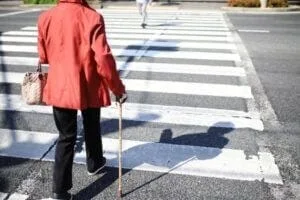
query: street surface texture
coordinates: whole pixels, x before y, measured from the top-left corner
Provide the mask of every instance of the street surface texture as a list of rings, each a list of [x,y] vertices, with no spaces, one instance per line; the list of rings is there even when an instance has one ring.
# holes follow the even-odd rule
[[[256,57],[256,47],[251,34],[271,34],[274,30],[266,27],[244,27],[239,15],[227,14],[219,11],[157,10],[150,10],[148,25],[144,30],[140,26],[140,19],[136,10],[103,9],[98,11],[104,14],[108,41],[115,56],[120,74],[126,86],[129,98],[123,107],[123,199],[297,199],[299,192],[299,112],[293,112],[299,108],[297,81],[299,78],[292,75],[286,78],[294,83],[292,92],[284,99],[276,101],[278,96],[270,86],[272,79],[260,68],[262,60]],[[37,59],[36,37],[37,33],[36,20],[41,11],[36,9],[21,11],[0,12],[0,112],[1,116],[0,167],[0,199],[45,199],[51,194],[52,174],[52,167],[56,141],[58,134],[54,124],[51,106],[27,106],[20,97],[20,85],[25,72],[35,70]],[[80,112],[78,116],[78,139],[75,150],[72,191],[76,199],[117,199],[118,179],[118,109],[114,103],[109,107],[101,110],[101,123],[105,155],[108,160],[106,171],[93,177],[87,176],[85,161],[85,150]],[[299,72],[297,53],[300,45],[295,44],[295,54],[291,53],[289,62],[294,64],[295,73]],[[280,111],[282,102],[291,101],[291,112]],[[285,125],[291,125],[287,131],[283,132]],[[262,39],[256,42],[266,42]],[[259,45],[271,49],[263,44]],[[47,64],[43,69],[47,71]]]

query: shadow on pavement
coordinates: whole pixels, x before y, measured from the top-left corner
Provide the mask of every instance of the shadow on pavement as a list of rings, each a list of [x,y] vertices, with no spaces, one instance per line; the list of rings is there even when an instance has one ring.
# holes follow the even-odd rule
[[[156,152],[159,147],[164,144],[169,144],[184,145],[204,147],[214,147],[209,152],[209,154],[203,154],[203,152],[190,152],[182,148],[180,152],[176,152],[176,159],[166,163],[166,158],[163,156],[153,158],[145,156],[138,159],[133,159],[135,163],[130,163],[134,165],[129,168],[134,168],[146,163],[160,167],[168,168],[170,170],[150,180],[123,194],[123,196],[128,195],[141,188],[157,180],[175,170],[191,160],[197,159],[202,160],[211,159],[219,155],[223,151],[220,149],[224,148],[229,141],[225,136],[234,130],[234,125],[230,122],[219,122],[209,128],[207,132],[201,133],[193,133],[173,138],[173,134],[171,129],[165,129],[162,131],[159,143],[149,143],[133,147],[127,150],[122,153],[122,158],[126,159],[126,157],[135,157],[137,151],[138,152],[143,155],[147,155],[147,152],[154,151]],[[105,174],[97,180],[78,192],[75,196],[75,199],[79,199],[84,200],[91,199],[100,193],[118,180],[118,170],[115,168],[107,168]],[[169,149],[170,152],[161,152],[161,153],[170,155],[175,153]],[[131,169],[123,169],[123,175],[131,171]],[[118,158],[115,158],[109,162],[116,163]],[[228,128],[218,127],[226,124]]]

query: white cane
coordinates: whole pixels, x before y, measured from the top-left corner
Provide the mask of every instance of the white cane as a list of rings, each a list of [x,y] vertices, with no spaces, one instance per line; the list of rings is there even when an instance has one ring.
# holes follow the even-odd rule
[[[121,198],[122,196],[122,103],[118,103],[119,113],[119,153],[118,157],[119,161],[119,179],[118,183],[119,181],[118,192],[118,197]]]

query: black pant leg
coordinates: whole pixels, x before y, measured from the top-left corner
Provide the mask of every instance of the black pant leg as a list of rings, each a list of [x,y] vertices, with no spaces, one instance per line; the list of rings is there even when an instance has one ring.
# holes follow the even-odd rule
[[[55,123],[59,132],[59,137],[57,141],[55,155],[55,159],[53,177],[53,193],[63,193],[67,191],[72,188],[72,169],[74,154],[74,148],[76,140],[77,134],[77,110],[60,108],[56,107],[53,107],[53,112]]]
[[[101,134],[100,123],[100,108],[88,108],[84,110],[82,110],[83,122],[84,129],[85,135],[86,153],[87,163],[87,167],[88,171],[94,171],[99,165],[102,161],[103,155],[103,151]]]

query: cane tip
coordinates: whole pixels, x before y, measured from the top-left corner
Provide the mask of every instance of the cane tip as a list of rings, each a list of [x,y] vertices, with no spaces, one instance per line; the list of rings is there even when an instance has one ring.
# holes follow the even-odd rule
[[[118,197],[121,198],[122,198],[122,190],[118,190]]]

